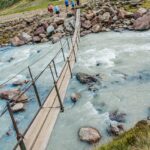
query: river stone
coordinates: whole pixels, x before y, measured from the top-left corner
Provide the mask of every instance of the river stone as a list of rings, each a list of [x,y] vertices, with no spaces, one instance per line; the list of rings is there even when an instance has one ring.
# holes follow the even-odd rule
[[[11,44],[14,46],[20,46],[25,44],[25,42],[18,37],[16,35],[15,37],[11,39]]]
[[[150,29],[150,12],[146,14],[134,21],[133,26],[134,29],[137,30],[141,31]]]
[[[51,26],[48,26],[47,30],[47,34],[50,35],[54,32],[54,28],[53,25],[49,25]]]
[[[85,29],[90,29],[92,25],[90,21],[88,20],[84,21],[82,24],[81,22],[81,26]]]
[[[86,35],[91,33],[91,30],[85,30],[87,31],[82,31],[80,35],[82,37]]]
[[[71,95],[71,99],[74,103],[78,101],[81,96],[80,93],[72,93]]]
[[[84,141],[89,143],[92,144],[99,142],[99,141],[101,138],[101,136],[99,132],[96,128],[88,127],[82,127],[84,128],[80,128],[79,131],[79,137],[81,141]]]
[[[23,86],[21,85],[25,84],[29,82],[29,80],[24,80],[22,81],[18,80],[16,81],[15,81],[11,84],[14,86]]]
[[[34,36],[33,39],[33,41],[37,43],[40,42],[41,42],[41,38],[38,36]]]
[[[101,21],[108,22],[110,18],[111,17],[109,12],[105,12],[102,17],[101,19],[103,20]]]
[[[28,43],[28,42],[32,41],[32,37],[28,34],[24,32],[23,31],[21,35],[20,35],[23,40]]]
[[[85,16],[87,20],[92,20],[94,18],[95,14],[93,13],[89,13],[91,14],[86,14]]]
[[[34,33],[34,35],[37,35],[45,33],[45,30],[43,26],[39,27],[38,27]]]
[[[88,84],[97,82],[97,79],[91,75],[90,75],[83,73],[80,72],[76,74],[76,78],[80,83],[84,84]]]
[[[14,112],[23,111],[24,109],[24,103],[16,103],[15,105],[11,107],[12,111]]]
[[[64,23],[64,18],[58,17],[57,16],[54,20],[54,24],[55,23],[58,25],[60,25]]]
[[[4,91],[0,92],[0,98],[2,99],[9,100],[17,102],[26,102],[28,99],[28,97],[24,94],[21,95],[22,92],[18,90],[11,90],[7,91]],[[22,96],[19,96],[20,95]]]
[[[93,33],[97,33],[101,31],[101,25],[99,24],[97,24],[92,27],[92,31]]]

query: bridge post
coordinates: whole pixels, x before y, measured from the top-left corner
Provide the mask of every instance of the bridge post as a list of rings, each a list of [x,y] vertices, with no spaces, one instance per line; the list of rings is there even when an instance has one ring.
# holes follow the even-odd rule
[[[73,48],[72,46],[74,55],[75,61],[76,62],[77,61],[75,51],[74,47],[75,49],[75,45],[73,45]]]
[[[15,132],[16,132],[17,140],[19,143],[20,149],[22,150],[26,150],[26,147],[22,138],[22,135],[20,133],[18,128],[14,117],[13,114],[11,107],[8,101],[7,105],[8,111],[11,118],[11,122],[12,121]]]
[[[63,56],[65,62],[65,56],[64,52],[63,45],[61,41],[61,38],[60,41],[61,49]]]
[[[72,78],[73,77],[71,69],[69,57],[67,57],[67,62],[68,64],[71,77]]]
[[[42,108],[42,106],[38,92],[37,88],[35,84],[35,82],[32,75],[30,67],[28,66],[29,73],[32,80],[32,83],[36,97],[40,108],[41,106]]]
[[[54,68],[56,76],[58,77],[58,75],[56,67],[54,60],[54,58],[52,61]]]
[[[68,37],[66,38],[67,42],[68,48],[70,51],[70,47]]]
[[[57,95],[60,105],[61,112],[64,112],[64,108],[62,102],[59,92],[57,85],[57,83],[58,82],[54,81],[54,84]]]

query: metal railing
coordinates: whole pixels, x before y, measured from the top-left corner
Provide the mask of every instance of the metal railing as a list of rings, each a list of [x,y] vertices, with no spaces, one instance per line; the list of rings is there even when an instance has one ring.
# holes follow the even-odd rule
[[[34,77],[33,76],[31,68],[31,66],[28,66],[28,70],[30,77],[31,80],[24,89],[18,96],[16,100],[16,102],[20,99],[19,98],[29,91],[31,87],[33,88],[36,99],[39,107],[37,112],[32,120],[28,126],[23,133],[20,133],[19,129],[16,122],[13,112],[11,107],[15,104],[15,102],[12,103],[8,102],[4,110],[1,114],[1,116],[5,114],[8,110],[11,119],[14,130],[16,134],[17,144],[13,147],[14,150],[18,148],[18,146],[19,146],[21,150],[26,150],[26,146],[24,142],[24,137],[34,121],[39,112],[44,105],[47,99],[51,94],[54,89],[59,102],[59,106],[55,107],[56,108],[60,108],[61,112],[65,111],[64,110],[64,108],[62,100],[60,93],[60,88],[63,82],[66,75],[67,70],[69,69],[70,73],[70,77],[72,77],[72,71],[73,65],[72,67],[71,61],[77,62],[76,61],[76,54],[78,46],[78,42],[80,41],[80,10],[77,10],[76,16],[76,20],[75,29],[73,37],[70,36],[70,42],[68,37],[64,43],[62,43],[61,39],[60,42],[61,48],[60,49],[53,58],[39,74]],[[53,85],[51,89],[47,95],[45,99],[46,100],[41,101],[40,94],[39,96],[38,88],[36,84],[39,79],[48,69],[49,71],[51,79],[52,77]],[[58,72],[55,60],[58,56],[60,54],[62,54],[62,57],[64,61],[64,64],[62,68],[60,73],[58,73]],[[67,48],[70,50],[68,56],[66,57],[65,55],[64,48],[67,44]],[[52,104],[51,108],[55,108],[53,106]],[[55,98],[53,103],[54,103],[56,99]],[[62,78],[61,82],[60,79],[60,78]],[[5,81],[5,83],[3,85],[7,83]],[[10,81],[10,80],[11,79],[7,80]]]

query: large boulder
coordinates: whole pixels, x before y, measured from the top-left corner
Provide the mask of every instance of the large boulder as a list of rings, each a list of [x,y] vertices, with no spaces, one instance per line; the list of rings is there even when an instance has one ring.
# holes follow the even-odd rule
[[[99,142],[99,141],[101,138],[101,136],[98,130],[94,128],[90,127],[82,127],[84,128],[80,128],[79,131],[79,137],[81,141],[84,141],[89,143],[92,144]]]
[[[73,17],[65,19],[64,24],[65,29],[67,32],[71,32],[72,33],[74,31],[75,27],[75,17]]]
[[[24,102],[28,100],[28,97],[24,94],[22,94],[22,92],[18,90],[11,90],[7,91],[4,91],[0,92],[0,98],[2,99],[9,100],[17,102]]]
[[[85,29],[90,29],[92,25],[91,22],[92,21],[87,20],[85,21],[82,23],[81,22],[81,26]]]
[[[110,18],[111,17],[109,12],[106,12],[102,15],[101,20],[105,22],[109,22]]]
[[[62,38],[63,34],[61,33],[55,33],[57,34],[53,34],[51,38],[53,44],[57,42]]]
[[[82,37],[86,35],[91,33],[91,30],[84,30],[86,31],[82,31],[80,35]]]
[[[96,33],[100,32],[102,28],[100,24],[97,24],[92,27],[92,32]]]
[[[38,27],[34,33],[34,35],[37,35],[45,33],[45,30],[43,26],[39,27]]]
[[[97,82],[97,79],[91,75],[90,75],[83,73],[80,72],[76,74],[76,78],[80,83],[84,84],[88,84]]]
[[[63,24],[65,19],[60,17],[56,17],[54,20],[54,24],[55,22],[58,26],[59,25]]]
[[[22,103],[16,103],[15,105],[11,106],[12,111],[14,112],[23,111],[24,109],[24,105],[26,104]]]
[[[134,29],[137,30],[141,31],[150,29],[150,12],[146,14],[134,21],[133,26]]]
[[[91,14],[86,14],[85,16],[87,20],[92,20],[94,18],[95,14],[93,13],[89,13]]]
[[[41,42],[41,38],[38,36],[34,36],[33,38],[33,42],[37,43]]]
[[[47,34],[50,35],[54,32],[54,27],[55,26],[51,25],[47,27]]]
[[[32,42],[32,38],[28,33],[22,32],[20,36],[22,40],[26,43],[30,42],[31,40]]]
[[[14,46],[20,46],[25,44],[25,42],[18,37],[16,35],[15,37],[11,39],[11,44]]]

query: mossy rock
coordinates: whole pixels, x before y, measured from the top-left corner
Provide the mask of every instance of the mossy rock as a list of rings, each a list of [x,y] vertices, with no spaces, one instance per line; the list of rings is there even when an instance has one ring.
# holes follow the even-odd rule
[[[150,146],[150,122],[146,120],[143,120],[139,122],[135,125],[135,127],[124,133],[115,139],[111,142],[107,144],[97,148],[94,150],[149,150]]]

